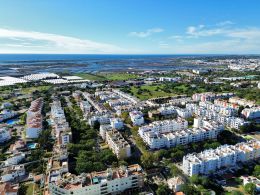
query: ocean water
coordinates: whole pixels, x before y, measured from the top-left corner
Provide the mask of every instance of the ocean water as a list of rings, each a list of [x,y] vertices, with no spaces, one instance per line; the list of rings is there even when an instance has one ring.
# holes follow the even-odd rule
[[[0,54],[0,75],[15,75],[42,72],[62,72],[62,71],[75,73],[82,72],[107,72],[139,70],[177,70],[190,68],[194,68],[194,65],[190,64],[181,64],[177,59],[196,57],[205,57],[208,55],[139,55],[98,55],[76,54]]]

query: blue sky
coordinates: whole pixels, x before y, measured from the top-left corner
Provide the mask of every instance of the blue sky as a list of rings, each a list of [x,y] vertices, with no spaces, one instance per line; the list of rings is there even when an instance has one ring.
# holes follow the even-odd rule
[[[28,0],[24,1],[20,0],[0,0],[0,53],[79,53],[150,54],[260,54],[260,0],[255,0],[137,0]]]

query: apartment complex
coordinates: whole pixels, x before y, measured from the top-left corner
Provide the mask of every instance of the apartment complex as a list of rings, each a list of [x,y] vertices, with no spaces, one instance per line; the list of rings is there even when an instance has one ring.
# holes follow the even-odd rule
[[[70,174],[66,174],[60,175],[54,179],[49,179],[49,188],[50,194],[54,195],[58,195],[62,194],[67,195],[75,194],[80,195],[95,195],[120,194],[128,190],[142,188],[144,185],[144,176],[142,168],[138,164],[134,164],[126,167],[124,166],[118,168],[112,169],[110,168],[105,171],[88,173],[82,173],[81,175],[77,176]]]
[[[53,102],[51,106],[51,113],[50,117],[53,130],[53,134],[54,134],[57,140],[58,145],[65,145],[69,143],[72,137],[71,130],[67,121],[66,120],[64,112],[64,110],[62,109],[60,101],[57,101],[57,100]]]
[[[43,103],[43,99],[41,98],[39,98],[31,102],[31,105],[27,113],[26,126],[27,124],[26,133],[26,138],[38,138],[39,134],[42,130],[42,112],[41,114]]]
[[[255,119],[260,118],[260,106],[258,107],[246,108],[242,110],[242,113],[241,113],[245,118],[250,119]]]
[[[121,133],[116,130],[106,131],[106,141],[111,149],[112,149],[113,153],[117,156],[118,159],[123,159],[127,158],[131,156],[131,147],[127,141],[124,138]]]
[[[212,173],[220,168],[236,166],[238,162],[244,162],[259,158],[260,156],[260,142],[255,140],[243,143],[239,143],[233,146],[229,145],[224,145],[217,148],[213,149],[206,150],[200,153],[195,153],[184,156],[183,160],[183,164],[182,168],[184,173],[190,176],[198,174],[207,174]]]
[[[11,135],[10,131],[7,127],[1,126],[0,127],[0,143],[3,143],[11,139]]]
[[[178,119],[180,120],[176,122],[175,120],[164,122],[166,121],[158,122],[162,124],[153,128],[148,126],[140,127],[138,132],[140,136],[147,145],[152,149],[168,148],[177,146],[178,145],[187,145],[188,143],[202,141],[208,139],[213,139],[217,138],[217,136],[224,128],[223,126],[215,122],[211,121],[203,121],[196,126],[198,127],[191,129],[187,129],[187,121]]]
[[[208,101],[212,101],[216,99],[223,98],[228,98],[234,96],[234,94],[232,93],[224,93],[218,94],[211,92],[208,92],[204,93],[196,93],[192,95],[192,99],[195,101],[203,101],[201,102]]]
[[[131,120],[133,124],[134,125],[139,126],[143,124],[144,122],[143,113],[141,111],[137,111],[136,110],[132,111],[129,113]]]

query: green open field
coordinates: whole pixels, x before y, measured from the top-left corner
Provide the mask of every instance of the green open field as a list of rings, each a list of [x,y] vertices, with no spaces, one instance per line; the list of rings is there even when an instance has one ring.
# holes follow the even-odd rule
[[[82,79],[85,79],[97,81],[103,81],[107,80],[112,81],[119,81],[133,79],[138,78],[138,75],[126,73],[101,73],[97,74],[85,73],[78,73],[74,75],[84,78]]]
[[[135,87],[131,87],[131,89],[130,89],[134,96],[135,96],[141,100],[147,100],[147,99],[160,97],[171,96],[175,95],[175,94],[170,92],[170,93],[163,91],[161,87],[163,86],[161,85],[144,85],[139,88]]]

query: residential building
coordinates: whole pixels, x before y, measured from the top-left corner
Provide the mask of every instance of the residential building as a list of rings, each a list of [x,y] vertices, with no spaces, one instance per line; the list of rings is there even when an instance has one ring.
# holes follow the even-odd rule
[[[233,104],[238,104],[238,105],[246,107],[246,106],[253,107],[255,106],[255,101],[252,101],[241,98],[234,96],[236,97],[233,97],[229,98],[229,100],[228,101]]]
[[[258,107],[246,108],[242,110],[241,114],[246,118],[249,119],[253,119],[260,118],[260,106]]]
[[[140,100],[132,96],[117,89],[112,89],[112,91],[121,97],[126,99],[133,103],[134,104],[136,104],[140,102]]]
[[[21,161],[25,159],[25,153],[21,152],[16,152],[18,153],[15,153],[9,156],[5,161],[5,165],[7,166],[12,165],[16,165],[20,163]]]
[[[11,184],[10,182],[7,182],[0,184],[0,195],[16,195],[18,194],[19,184]]]
[[[31,105],[28,111],[27,110],[26,128],[26,138],[38,138],[39,135],[42,130],[42,114],[41,114],[43,103],[43,99],[41,98],[39,98],[31,102]]]
[[[67,195],[75,194],[80,195],[90,195],[113,194],[122,194],[127,190],[131,190],[135,189],[138,190],[144,186],[144,176],[142,168],[136,164],[135,165],[131,165],[127,167],[123,166],[124,167],[116,168],[112,169],[110,168],[105,171],[88,173],[87,174],[83,173],[81,175],[77,176],[71,174],[67,174],[55,176],[54,180],[50,175],[49,184],[49,190],[50,194],[54,195],[58,195],[62,194]]]
[[[15,117],[17,114],[17,112],[9,110],[5,110],[7,109],[3,110],[2,110],[0,114],[0,122],[1,122],[8,119]]]
[[[181,186],[186,183],[184,181],[180,176],[176,176],[178,177],[174,177],[167,180],[168,187],[174,192],[177,192],[181,190]]]
[[[260,179],[257,178],[253,176],[242,176],[240,177],[243,181],[243,184],[244,186],[249,183],[252,183],[256,185],[256,190],[259,194],[260,190]]]
[[[176,111],[179,117],[186,118],[188,118],[192,116],[192,112],[189,110],[188,109],[176,108]]]
[[[198,174],[207,174],[212,173],[222,168],[232,167],[236,166],[238,162],[245,162],[256,159],[260,157],[260,142],[253,139],[252,141],[241,143],[234,145],[224,145],[217,148],[213,149],[206,150],[200,153],[195,153],[189,154],[183,157],[183,162],[182,169],[184,173],[190,176]]]
[[[124,123],[123,123],[122,119],[118,118],[112,118],[111,120],[110,118],[110,123],[112,128],[115,129],[119,130],[123,128],[124,127]]]
[[[116,130],[112,130],[110,131],[106,131],[106,141],[111,149],[112,149],[113,153],[116,155],[118,159],[123,159],[127,158],[131,156],[131,147],[127,141],[124,138],[121,133]]]
[[[215,122],[211,121],[202,121],[199,125],[198,127],[191,129],[187,129],[187,120],[185,123],[181,124],[178,129],[174,124],[175,129],[171,128],[167,129],[168,128],[164,128],[163,131],[159,128],[155,129],[151,128],[145,126],[140,128],[138,132],[140,136],[147,145],[152,149],[169,148],[174,147],[178,145],[187,145],[188,143],[202,141],[208,139],[216,139],[218,134],[223,130],[225,130],[223,126]]]
[[[4,182],[12,181],[16,179],[18,179],[26,174],[25,170],[24,165],[13,165],[15,166],[10,166],[6,168],[4,168],[2,173],[1,174],[1,181]]]
[[[143,124],[144,122],[143,113],[140,111],[135,110],[133,111],[132,111],[129,113],[131,120],[133,124],[134,125],[139,126]]]
[[[11,139],[11,135],[10,131],[7,127],[3,126],[0,126],[0,143],[3,143],[9,141]]]

